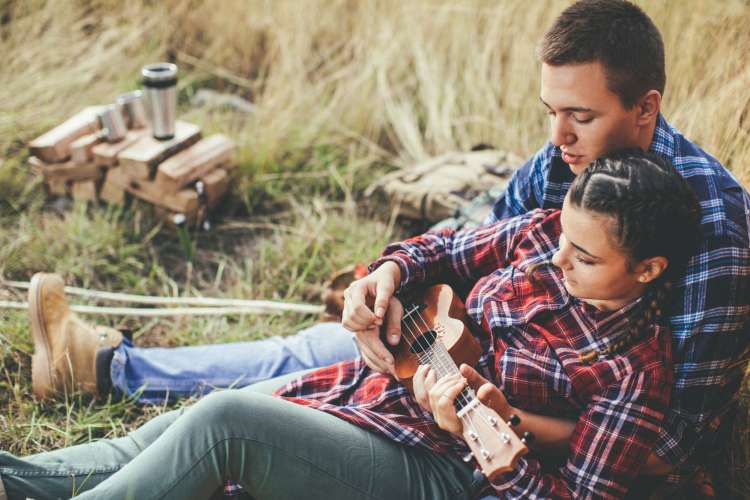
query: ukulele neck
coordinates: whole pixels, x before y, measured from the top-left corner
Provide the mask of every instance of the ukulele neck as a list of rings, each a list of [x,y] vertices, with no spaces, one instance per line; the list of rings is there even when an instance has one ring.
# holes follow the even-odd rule
[[[445,345],[440,339],[443,327],[439,324],[430,325],[433,327],[425,330],[418,328],[418,322],[421,317],[420,312],[423,306],[416,304],[411,304],[406,307],[402,321],[402,331],[407,337],[411,337],[413,349],[418,359],[420,364],[430,365],[435,371],[437,379],[451,375],[460,374],[460,371]],[[468,411],[479,403],[475,391],[467,385],[458,396],[454,402],[459,418],[463,417]],[[417,334],[413,332],[422,332]]]

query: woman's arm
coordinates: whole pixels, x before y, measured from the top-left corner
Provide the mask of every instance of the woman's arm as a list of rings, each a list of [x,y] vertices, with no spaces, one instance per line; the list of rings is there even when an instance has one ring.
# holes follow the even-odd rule
[[[388,344],[396,346],[400,339],[400,323],[402,312],[400,305],[391,297],[396,289],[433,283],[446,283],[453,286],[472,285],[480,278],[508,265],[516,247],[531,227],[544,221],[551,216],[550,211],[536,211],[525,215],[505,220],[493,225],[457,233],[449,230],[438,233],[428,233],[402,242],[389,245],[381,257],[370,266],[370,275],[352,283],[344,293],[345,301],[342,324],[355,333],[366,363],[374,370],[395,375],[392,356],[381,339],[381,327],[386,330]]]
[[[543,472],[539,460],[521,456],[515,470],[500,475],[491,482],[503,496],[510,498],[524,498],[530,490],[544,497],[567,498],[621,498],[626,494],[633,479],[641,473],[657,437],[669,396],[669,385],[664,383],[658,372],[633,373],[604,390],[600,396],[594,398],[578,419],[569,442],[566,465],[552,472]],[[466,382],[459,377],[447,377],[433,383],[429,373],[420,375],[420,384],[432,387],[428,391],[428,402],[438,424],[443,429],[458,434],[462,428],[452,403]],[[536,426],[549,420],[540,420],[527,414],[527,428],[540,433],[548,443],[561,439],[563,427],[551,426],[557,431],[550,433]]]
[[[395,262],[400,268],[401,288],[439,283],[446,283],[459,288],[475,284],[477,280],[509,265],[514,258],[517,248],[524,239],[530,229],[543,223],[551,217],[557,224],[553,211],[536,210],[532,212],[498,222],[491,225],[458,232],[447,230],[435,233],[426,233],[401,242],[388,245],[380,258],[371,265],[369,269],[374,270],[385,262]]]
[[[507,421],[514,414],[520,418],[520,423],[512,429],[521,437],[527,430],[535,435],[534,447],[543,455],[563,457],[568,453],[571,437],[575,429],[576,420],[541,415],[512,407],[508,402],[501,390],[482,376],[478,372],[468,365],[462,365],[461,372],[469,385],[475,389],[480,400]],[[649,455],[641,473],[648,475],[668,475],[674,468],[662,460],[652,451]]]

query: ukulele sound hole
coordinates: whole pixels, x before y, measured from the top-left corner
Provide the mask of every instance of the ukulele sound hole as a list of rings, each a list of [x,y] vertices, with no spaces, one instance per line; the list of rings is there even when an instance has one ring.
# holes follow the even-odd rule
[[[437,338],[437,332],[434,330],[429,330],[419,335],[410,347],[411,352],[416,354],[420,354],[427,350],[435,341]]]

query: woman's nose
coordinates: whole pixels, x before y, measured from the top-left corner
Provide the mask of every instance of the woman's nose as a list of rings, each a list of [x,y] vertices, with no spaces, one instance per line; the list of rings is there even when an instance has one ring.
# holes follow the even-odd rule
[[[552,264],[561,269],[566,269],[568,264],[568,260],[565,256],[562,246],[554,253],[551,260]]]

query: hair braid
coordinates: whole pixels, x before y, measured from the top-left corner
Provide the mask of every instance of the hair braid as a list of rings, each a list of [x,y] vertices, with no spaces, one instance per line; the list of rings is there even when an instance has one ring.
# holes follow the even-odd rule
[[[694,193],[687,182],[673,166],[662,157],[635,148],[611,153],[594,161],[575,179],[568,192],[567,203],[586,210],[611,217],[613,221],[609,228],[614,240],[628,257],[628,266],[635,266],[644,259],[656,256],[666,257],[668,265],[661,275],[648,286],[641,317],[630,325],[626,332],[601,352],[590,350],[581,354],[581,360],[585,362],[596,360],[599,355],[610,354],[623,350],[639,339],[646,328],[661,322],[668,305],[671,283],[682,275],[689,259],[699,247],[702,235],[700,226],[701,208]]]

